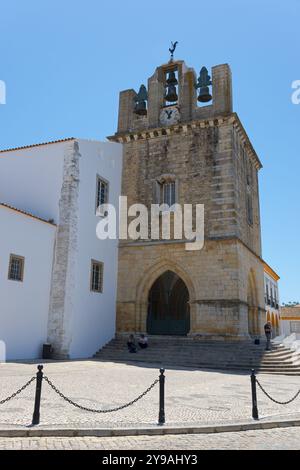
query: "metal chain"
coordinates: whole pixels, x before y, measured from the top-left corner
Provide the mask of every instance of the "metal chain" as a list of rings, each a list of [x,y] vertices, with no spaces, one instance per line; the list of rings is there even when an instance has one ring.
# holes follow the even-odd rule
[[[80,405],[64,395],[63,393],[59,391],[57,387],[47,378],[49,377],[44,376],[45,381],[46,381],[53,390],[62,398],[70,404],[84,411],[87,411],[97,413],[108,413],[118,411],[128,407],[134,404],[150,392],[159,381],[159,379],[155,380],[149,388],[136,398],[130,402],[124,405],[111,409],[105,410],[101,410],[90,408]]]
[[[36,380],[36,377],[32,377],[29,381],[14,393],[5,399],[4,399],[0,401],[0,405],[1,405],[7,402],[15,397],[27,388],[32,382]]]
[[[300,392],[300,388],[298,391],[290,400],[283,402],[277,400],[271,397],[266,391],[257,379],[256,380],[256,381],[258,385],[264,394],[272,401],[278,404],[282,405],[286,405],[290,403],[296,399],[299,396]]]

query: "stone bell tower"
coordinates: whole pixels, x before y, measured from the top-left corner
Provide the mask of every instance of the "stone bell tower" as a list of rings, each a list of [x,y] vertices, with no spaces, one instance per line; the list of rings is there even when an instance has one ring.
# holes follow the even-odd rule
[[[182,60],[171,61],[158,67],[146,86],[142,85],[139,91],[127,90],[120,93],[118,132],[110,140],[123,143],[124,149],[122,195],[128,196],[128,204],[141,203],[150,208],[152,203],[204,204],[205,236],[204,247],[198,251],[186,251],[185,240],[172,239],[168,240],[157,239],[121,240],[119,247],[119,266],[117,312],[117,333],[140,332],[155,334],[196,336],[200,338],[243,339],[262,332],[264,313],[263,268],[261,254],[258,174],[261,164],[237,115],[232,108],[232,90],[231,71],[227,64],[214,66],[210,72],[203,66],[198,77],[193,69],[187,67]]]

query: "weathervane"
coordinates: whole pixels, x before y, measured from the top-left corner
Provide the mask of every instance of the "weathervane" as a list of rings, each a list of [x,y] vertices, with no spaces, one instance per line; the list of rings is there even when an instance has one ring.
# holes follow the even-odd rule
[[[171,55],[170,60],[170,62],[173,62],[174,53],[176,49],[178,42],[177,40],[175,43],[171,42],[171,48],[169,48],[169,51]]]

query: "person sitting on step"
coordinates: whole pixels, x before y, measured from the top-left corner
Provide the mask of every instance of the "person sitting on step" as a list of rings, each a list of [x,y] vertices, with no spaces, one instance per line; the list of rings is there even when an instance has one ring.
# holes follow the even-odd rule
[[[129,352],[131,353],[135,353],[137,352],[137,348],[135,343],[135,339],[133,334],[132,333],[129,337],[127,344]]]
[[[141,334],[139,338],[138,343],[141,349],[146,349],[148,346],[148,338],[143,334]]]

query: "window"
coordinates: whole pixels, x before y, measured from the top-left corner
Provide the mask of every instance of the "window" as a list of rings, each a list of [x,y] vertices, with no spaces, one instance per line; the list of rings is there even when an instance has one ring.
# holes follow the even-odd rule
[[[11,254],[10,257],[9,266],[8,279],[10,280],[21,281],[22,283],[23,279],[24,267],[24,263],[25,259],[23,257]]]
[[[97,177],[96,196],[96,211],[97,211],[100,205],[109,203],[108,202],[108,189],[109,185],[108,182],[98,176]]]
[[[178,202],[178,181],[174,175],[168,174],[164,174],[159,177],[154,181],[153,192],[153,200],[155,204],[165,204],[170,207]]]
[[[176,203],[175,192],[175,181],[170,181],[172,182],[166,182],[162,184],[162,200],[163,204],[167,204],[167,205],[171,206]]]
[[[93,292],[103,293],[103,263],[98,261],[92,260],[91,265],[91,275],[90,290]]]

